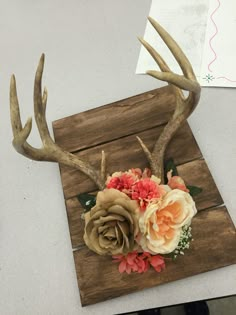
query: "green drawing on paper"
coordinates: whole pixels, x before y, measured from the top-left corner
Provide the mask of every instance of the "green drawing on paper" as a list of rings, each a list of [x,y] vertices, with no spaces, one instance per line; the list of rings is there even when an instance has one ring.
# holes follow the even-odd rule
[[[207,81],[209,83],[215,79],[212,75],[208,74],[204,77],[202,78]]]

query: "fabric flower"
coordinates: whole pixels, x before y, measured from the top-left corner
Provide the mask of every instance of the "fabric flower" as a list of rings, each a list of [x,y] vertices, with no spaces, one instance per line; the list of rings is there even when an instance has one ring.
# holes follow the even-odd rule
[[[126,255],[121,255],[113,256],[113,262],[118,262],[119,264],[119,268],[118,268],[120,273],[124,273],[125,272],[129,274],[132,272],[143,273],[147,271],[150,267],[150,264],[157,272],[161,272],[164,268],[165,270],[165,262],[163,257],[159,255],[154,256],[147,252],[141,253],[139,253],[136,251],[129,253]]]
[[[179,176],[172,176],[172,170],[167,173],[168,185],[171,189],[178,189],[182,190],[186,192],[189,192],[189,188],[188,190],[183,179]]]
[[[139,176],[138,172],[135,172],[129,171],[127,172],[116,172],[111,175],[113,176],[109,176],[106,183],[106,187],[110,189],[111,188],[113,188],[123,192],[130,196],[132,187],[137,180],[138,180]]]
[[[159,255],[154,255],[149,258],[150,265],[158,272],[161,272],[164,268],[165,270],[165,262],[163,257]]]
[[[145,170],[143,171],[139,168],[133,168],[125,172],[116,172],[109,176],[106,182],[106,187],[110,189],[111,188],[113,188],[123,192],[129,196],[131,196],[134,184],[140,180],[143,179],[152,177],[151,176],[151,170],[147,168],[143,169]]]
[[[139,208],[137,202],[132,200],[125,194],[115,189],[105,189],[97,194],[96,204],[90,211],[85,214],[85,228],[84,241],[89,248],[100,255],[114,255],[133,251],[135,246],[135,238],[139,230],[138,225],[137,213]]]
[[[133,168],[128,171],[131,172],[136,175],[139,179],[148,178],[152,177],[151,176],[151,170],[149,168],[145,168],[143,172],[140,168]]]
[[[129,274],[132,272],[142,273],[146,272],[149,268],[150,267],[149,263],[143,255],[139,255],[136,250],[135,252],[128,253],[126,256],[124,255],[113,256],[113,262],[119,262],[119,268],[118,268],[120,273],[124,273],[125,272]]]
[[[153,176],[152,178],[145,178],[135,183],[132,189],[132,191],[131,198],[138,201],[140,205],[141,210],[145,210],[147,206],[151,199],[155,199],[160,198],[166,193],[166,191],[163,185],[159,185],[157,181],[153,180]]]
[[[142,174],[143,174],[142,170],[139,168],[133,168],[131,169],[127,172],[134,174],[136,177],[138,179],[142,178]]]
[[[146,210],[140,218],[139,223],[141,233],[137,239],[144,251],[148,251],[154,254],[167,254],[173,252],[178,245],[181,235],[182,227],[190,224],[193,217],[197,211],[192,197],[187,193],[178,189],[174,189],[167,193],[162,200],[149,204]]]

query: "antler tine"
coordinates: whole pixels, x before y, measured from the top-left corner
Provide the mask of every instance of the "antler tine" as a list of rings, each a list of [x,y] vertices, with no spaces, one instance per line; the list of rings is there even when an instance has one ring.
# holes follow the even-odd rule
[[[106,156],[104,151],[102,150],[101,165],[101,176],[104,181],[106,180]]]
[[[12,75],[10,83],[10,109],[11,121],[12,129],[14,137],[13,141],[13,145],[17,152],[27,157],[31,156],[27,153],[30,152],[32,148],[26,141],[31,131],[32,127],[32,118],[28,118],[28,119],[24,127],[22,129],[22,124],[20,114],[19,104],[18,99],[16,85],[16,80],[14,75]]]
[[[19,132],[22,130],[22,125],[20,115],[19,104],[17,94],[16,84],[16,80],[14,75],[11,76],[10,87],[10,108],[11,120],[12,128],[14,136]]]
[[[198,83],[185,78],[185,77],[182,76],[174,73],[168,72],[162,72],[154,70],[148,70],[146,73],[157,79],[170,83],[180,88],[181,89],[192,92],[198,92],[199,88],[199,87]]]
[[[176,82],[178,80],[170,79],[168,82],[167,78],[164,78],[163,76],[163,72],[167,73],[165,72],[169,73],[169,78],[172,73],[174,77],[174,75],[165,61],[159,53],[147,42],[142,38],[138,37],[139,40],[144,47],[145,47],[152,57],[154,59],[161,70],[162,72],[152,70],[147,71],[146,73],[154,77],[154,78],[158,78],[160,80],[166,81],[169,84]],[[175,93],[180,95],[181,98],[183,95],[182,90],[176,89],[175,88]],[[162,74],[162,78],[161,75],[158,77],[157,76],[159,75],[157,74]]]
[[[194,109],[199,101],[201,88],[197,81],[191,65],[189,61],[179,46],[166,30],[165,30],[153,19],[150,16],[148,19],[170,50],[183,71],[184,76],[173,73],[161,56],[157,53],[153,47],[143,40],[140,40],[141,42],[155,60],[159,66],[161,71],[150,70],[145,72],[153,77],[166,82],[169,84],[173,85],[173,89],[175,96],[176,107],[174,113],[155,144],[152,152],[151,153],[142,140],[138,136],[137,138],[150,164],[153,174],[157,176],[162,180],[164,176],[163,171],[163,163],[165,151],[168,144],[172,137]],[[190,93],[187,98],[184,97],[182,90],[186,90]]]
[[[42,54],[37,68],[35,76],[34,89],[34,110],[36,123],[40,134],[41,139],[44,144],[49,144],[53,143],[53,141],[50,135],[47,124],[46,119],[46,115],[45,117],[46,112],[47,92],[46,87],[44,90],[43,97],[42,94],[42,89],[41,85],[44,66],[45,55],[43,54]]]
[[[180,66],[185,76],[190,79],[196,79],[192,66],[184,53],[177,43],[163,27],[156,21],[151,17],[147,17],[149,21],[160,36],[172,53],[176,60]]]
[[[33,160],[57,162],[76,169],[82,172],[95,182],[99,189],[103,189],[105,185],[105,154],[102,152],[101,172],[96,171],[88,162],[69,152],[63,151],[52,139],[49,132],[46,120],[46,114],[47,92],[46,88],[45,88],[42,96],[41,85],[44,63],[44,55],[42,55],[39,62],[35,77],[34,92],[34,111],[36,123],[38,128],[43,145],[43,147],[39,149],[33,147],[27,143],[27,139],[31,131],[32,125],[32,118],[28,119],[24,127],[22,128],[19,105],[17,94],[16,83],[14,75],[11,77],[10,90],[10,103],[11,121],[14,138],[13,141],[13,145],[17,152]]]
[[[147,50],[156,62],[162,71],[171,72],[170,68],[158,52],[147,42],[142,38],[138,37],[138,38],[141,43]]]

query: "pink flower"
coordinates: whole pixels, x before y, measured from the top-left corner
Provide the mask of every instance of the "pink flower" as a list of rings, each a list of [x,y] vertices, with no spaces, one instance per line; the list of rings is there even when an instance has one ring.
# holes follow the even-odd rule
[[[145,168],[143,172],[142,171],[140,168],[133,168],[128,172],[131,172],[138,177],[138,179],[150,178],[152,174],[151,175],[151,170],[149,168]]]
[[[144,179],[145,178],[150,178],[152,174],[151,175],[151,170],[149,168],[145,168],[142,174],[142,178]]]
[[[139,168],[133,168],[125,172],[116,172],[109,176],[106,182],[106,187],[109,189],[113,188],[118,190],[126,194],[130,197],[132,196],[133,190],[134,188],[137,189],[135,186],[136,183],[143,180],[147,180],[149,183],[151,175],[151,170],[147,168],[143,169],[145,170],[143,171]],[[135,198],[139,198],[134,193]],[[153,184],[155,181],[152,180]],[[154,187],[155,189],[155,184]]]
[[[152,255],[148,252],[143,252],[143,256],[146,257],[146,258],[152,267],[158,272],[160,272],[165,269],[165,263],[164,258],[160,255]]]
[[[158,272],[160,272],[165,269],[165,262],[162,256],[158,255],[154,255],[149,258],[149,261],[152,267]]]
[[[145,210],[148,204],[151,199],[157,199],[162,197],[166,192],[162,185],[158,185],[155,181],[150,178],[144,178],[137,182],[133,185],[132,190],[131,198],[138,201],[140,205],[141,210]]]
[[[157,272],[161,272],[165,267],[165,263],[163,257],[159,255],[152,256],[151,254],[147,252],[139,253],[136,251],[130,253],[125,256],[121,255],[113,256],[113,262],[119,262],[119,272],[122,273],[127,272],[125,273],[130,274],[132,272],[143,273],[147,271],[150,267],[150,264]]]
[[[188,193],[189,191],[186,186],[184,180],[179,176],[173,176],[172,178],[172,170],[167,173],[168,185],[172,190],[174,189],[178,189],[184,191]]]
[[[129,253],[125,256],[121,255],[113,256],[113,262],[119,262],[119,268],[118,268],[120,273],[124,273],[125,272],[129,274],[132,272],[142,273],[146,272],[149,268],[150,266],[148,261],[143,257],[136,252],[138,251],[134,251],[134,252]]]
[[[113,188],[123,192],[130,196],[131,192],[131,189],[135,182],[137,180],[135,175],[130,172],[131,173],[127,172],[123,173],[124,172],[117,172],[112,175],[112,176],[108,178],[106,185],[107,188]]]
[[[130,169],[130,172],[135,175],[138,179],[142,178],[142,170],[139,168],[134,168]]]

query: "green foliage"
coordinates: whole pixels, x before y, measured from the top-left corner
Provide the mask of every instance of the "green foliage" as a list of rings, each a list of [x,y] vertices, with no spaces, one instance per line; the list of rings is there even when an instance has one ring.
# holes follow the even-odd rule
[[[192,197],[197,195],[202,192],[202,188],[195,186],[188,185],[187,188],[189,189],[189,193]]]
[[[90,194],[84,193],[83,194],[79,194],[77,197],[84,210],[85,213],[91,210],[91,208],[95,206],[96,202],[96,196]]]

